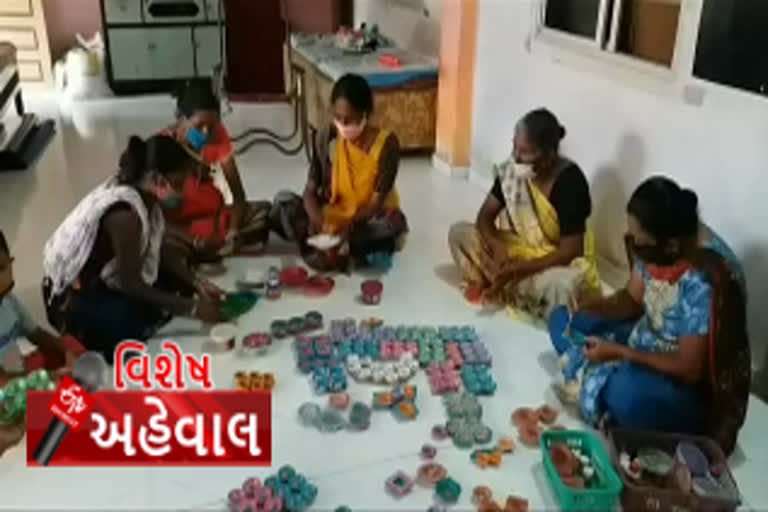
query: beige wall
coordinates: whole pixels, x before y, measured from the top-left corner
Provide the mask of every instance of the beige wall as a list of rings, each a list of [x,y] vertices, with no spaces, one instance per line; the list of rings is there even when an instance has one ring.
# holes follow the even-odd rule
[[[362,22],[377,23],[383,34],[394,39],[397,45],[404,48],[421,54],[435,57],[439,56],[440,42],[440,26],[442,14],[443,0],[354,0],[354,17],[356,27]],[[424,6],[429,14],[425,15]]]

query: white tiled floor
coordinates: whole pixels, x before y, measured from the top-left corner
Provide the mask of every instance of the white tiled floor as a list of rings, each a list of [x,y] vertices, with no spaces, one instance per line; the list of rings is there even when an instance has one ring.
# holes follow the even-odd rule
[[[372,310],[356,304],[355,296],[362,276],[339,277],[336,291],[326,300],[316,301],[289,294],[279,301],[260,304],[239,323],[243,331],[263,329],[271,319],[318,309],[328,317],[377,315],[392,323],[450,324],[475,324],[492,350],[499,391],[491,400],[484,400],[485,419],[498,435],[514,435],[508,415],[515,406],[557,403],[548,387],[556,365],[545,333],[501,314],[487,315],[468,306],[445,279],[445,266],[450,260],[446,245],[446,231],[453,221],[472,218],[484,194],[479,188],[432,173],[425,157],[404,160],[398,183],[412,232],[406,251],[397,257],[395,269],[384,278],[386,289],[382,306]],[[375,413],[370,431],[360,434],[341,433],[328,436],[303,429],[294,418],[299,404],[313,398],[307,379],[296,373],[288,342],[275,345],[269,357],[245,362],[230,354],[215,357],[215,380],[219,386],[229,386],[235,368],[276,371],[278,385],[274,395],[274,465],[289,463],[318,483],[320,491],[315,510],[331,510],[344,502],[356,510],[424,510],[432,502],[431,493],[421,488],[397,502],[384,493],[384,479],[399,468],[414,473],[419,463],[417,454],[422,443],[428,442],[431,425],[444,421],[441,403],[429,394],[423,375],[418,375],[420,416],[417,422],[399,425],[388,413]],[[39,318],[43,318],[39,287],[42,244],[59,221],[91,187],[114,171],[119,152],[131,133],[147,134],[167,124],[173,111],[171,103],[158,97],[102,103],[79,109],[73,121],[61,121],[59,133],[35,169],[19,174],[0,174],[0,227],[5,230],[16,257],[17,292]],[[225,493],[249,475],[265,476],[270,470],[166,468],[126,469],[26,469],[23,445],[8,452],[0,461],[0,509],[152,510],[223,510]],[[481,471],[470,465],[468,453],[440,442],[438,459],[465,489],[459,505],[468,510],[470,490],[481,482],[490,485],[499,498],[516,492],[530,498],[532,511],[556,508],[541,468],[539,451],[522,448],[505,460],[501,469]],[[756,509],[768,508],[765,473],[768,468],[768,406],[754,399],[732,465],[747,505]],[[303,157],[286,158],[264,145],[238,159],[247,189],[254,198],[271,198],[279,188],[300,189],[307,169]],[[288,131],[288,110],[279,106],[239,108],[226,122],[234,134],[247,125],[265,125]],[[196,323],[181,320],[169,327],[169,335],[186,329],[187,334],[175,336],[188,350],[199,351],[203,337]],[[292,259],[289,254],[261,259],[234,259],[221,283],[228,286],[247,265],[266,265]],[[369,400],[372,388],[352,385],[352,399]],[[563,421],[568,426],[579,427],[577,419],[567,415]]]

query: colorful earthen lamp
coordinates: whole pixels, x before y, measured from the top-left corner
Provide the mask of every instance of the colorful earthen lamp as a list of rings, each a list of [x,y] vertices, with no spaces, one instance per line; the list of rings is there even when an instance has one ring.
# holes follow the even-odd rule
[[[420,484],[427,487],[433,487],[440,481],[445,478],[447,473],[445,468],[442,465],[432,462],[421,465],[418,471],[417,478]]]
[[[438,482],[436,486],[436,493],[443,503],[452,504],[457,502],[461,493],[461,486],[454,479],[447,477]]]
[[[319,297],[324,297],[331,293],[335,285],[335,283],[333,279],[329,277],[320,275],[315,275],[308,279],[304,286],[305,293],[310,296]]]
[[[487,486],[482,485],[474,488],[473,491],[473,500],[476,505],[482,505],[492,500],[492,493],[491,489]]]
[[[243,349],[243,353],[247,355],[263,355],[271,344],[272,342],[272,337],[267,333],[252,333],[244,338],[242,343]]]
[[[297,266],[283,268],[279,273],[279,279],[282,284],[287,287],[300,287],[304,286],[308,279],[308,272],[305,268]]]
[[[380,304],[383,288],[383,284],[377,280],[367,280],[361,284],[361,294],[362,302],[367,305],[376,305]]]
[[[323,318],[322,314],[316,311],[311,311],[305,314],[305,326],[307,330],[316,330],[322,328],[323,324]]]
[[[399,471],[386,480],[386,487],[390,494],[391,494],[395,497],[399,498],[409,493],[413,489],[414,482],[407,474],[401,471]]]
[[[529,508],[528,500],[518,496],[509,495],[505,504],[504,512],[528,512]]]
[[[520,439],[525,445],[529,447],[534,448],[538,446],[540,441],[541,431],[537,424],[532,424],[523,424],[519,427],[519,431]]]
[[[287,325],[288,334],[292,335],[296,335],[302,332],[306,329],[305,317],[298,317],[293,317],[288,320]]]
[[[276,339],[281,339],[287,336],[289,331],[288,322],[281,320],[276,320],[271,323],[270,329],[272,336]]]
[[[512,415],[511,419],[513,424],[518,427],[522,427],[524,425],[534,425],[538,424],[539,418],[538,413],[532,409],[527,407],[523,407],[515,410]]]
[[[544,405],[539,408],[536,411],[541,422],[546,425],[553,425],[558,417],[558,411],[552,407],[548,405]]]

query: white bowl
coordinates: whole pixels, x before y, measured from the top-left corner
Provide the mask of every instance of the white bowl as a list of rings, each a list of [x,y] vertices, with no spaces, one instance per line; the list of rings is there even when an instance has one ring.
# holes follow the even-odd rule
[[[210,332],[210,340],[214,345],[227,350],[233,350],[239,330],[234,324],[228,323],[222,323],[213,326]]]
[[[307,239],[307,244],[316,248],[320,250],[327,250],[333,248],[337,246],[341,243],[341,238],[335,235],[325,234],[319,234],[314,236]]]

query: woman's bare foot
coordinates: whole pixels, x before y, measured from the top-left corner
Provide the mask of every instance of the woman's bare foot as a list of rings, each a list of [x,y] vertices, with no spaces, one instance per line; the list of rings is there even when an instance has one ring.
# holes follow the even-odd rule
[[[16,445],[19,444],[24,437],[26,424],[24,418],[22,420],[14,424],[0,426],[0,457],[6,451]]]

